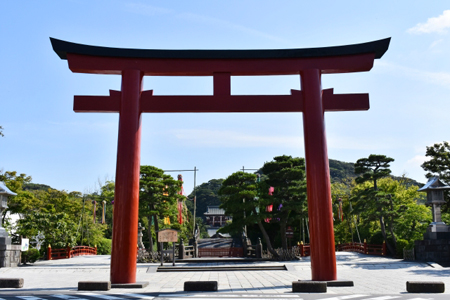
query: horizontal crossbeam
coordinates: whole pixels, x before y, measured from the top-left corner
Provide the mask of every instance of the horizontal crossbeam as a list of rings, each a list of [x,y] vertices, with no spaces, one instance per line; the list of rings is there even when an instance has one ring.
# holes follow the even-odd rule
[[[141,92],[140,108],[142,112],[153,113],[223,113],[228,112],[239,113],[286,112],[303,112],[303,99],[302,92],[298,90],[291,90],[291,95],[222,95],[200,96],[174,96],[153,95],[153,90]],[[323,90],[322,100],[325,111],[356,111],[369,109],[369,99],[368,94],[333,94],[333,89]],[[74,101],[74,112],[120,112],[121,91],[110,91],[110,96],[75,96]]]

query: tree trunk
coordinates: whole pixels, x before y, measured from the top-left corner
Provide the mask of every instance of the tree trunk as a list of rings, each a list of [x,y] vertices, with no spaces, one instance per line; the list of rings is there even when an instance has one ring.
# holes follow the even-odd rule
[[[389,251],[392,255],[395,255],[395,250],[392,245],[388,242],[387,237],[384,221],[382,216],[379,217],[381,230],[384,240]]]
[[[258,220],[258,226],[261,232],[266,243],[267,248],[270,253],[276,258],[280,257],[272,247],[270,240],[270,238],[262,224],[261,220]],[[257,210],[253,209],[254,214],[256,215],[256,211]]]
[[[395,236],[394,233],[393,229],[394,219],[393,215],[391,214],[390,222],[389,227],[391,235],[393,239],[394,244],[394,248],[397,249],[397,241]],[[390,196],[390,200],[391,212],[393,213],[394,210],[393,205],[392,196]]]
[[[288,248],[287,243],[286,230],[287,224],[288,214],[284,214],[281,219],[280,222],[281,240],[282,244],[282,248],[285,250],[289,249]]]
[[[153,216],[152,215],[148,215],[148,232],[149,244],[150,242],[149,247],[149,252],[153,252],[153,240],[151,226]]]
[[[154,224],[156,236],[157,251],[162,251],[158,238],[159,225],[158,222],[158,216],[156,215],[154,215]]]

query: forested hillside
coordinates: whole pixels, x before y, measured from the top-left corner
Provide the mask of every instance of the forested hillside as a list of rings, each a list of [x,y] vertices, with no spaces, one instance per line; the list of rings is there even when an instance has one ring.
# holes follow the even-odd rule
[[[196,199],[197,203],[196,208],[196,216],[204,219],[204,214],[207,210],[207,206],[220,205],[220,199],[219,201],[218,191],[224,179],[211,179],[211,180],[198,186],[196,189]],[[356,177],[354,170],[354,163],[344,162],[338,160],[330,159],[329,162],[331,181],[334,182],[345,183],[346,181],[350,181]],[[404,179],[407,186],[415,185],[420,187],[424,185],[410,178],[393,176],[392,178],[396,180]],[[193,192],[188,197],[189,200],[186,203],[189,210],[193,213],[193,200],[194,196]]]

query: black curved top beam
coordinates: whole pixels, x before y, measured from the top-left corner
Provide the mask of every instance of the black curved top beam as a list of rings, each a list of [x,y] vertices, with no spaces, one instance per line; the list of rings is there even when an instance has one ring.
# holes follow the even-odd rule
[[[67,53],[93,56],[134,58],[165,59],[259,59],[308,58],[334,56],[343,56],[374,53],[376,59],[381,58],[387,50],[390,42],[390,38],[365,43],[348,45],[316,48],[290,49],[238,50],[171,50],[149,49],[113,48],[107,47],[93,46],[69,42],[53,38],[50,38],[54,50],[61,59],[67,59]]]

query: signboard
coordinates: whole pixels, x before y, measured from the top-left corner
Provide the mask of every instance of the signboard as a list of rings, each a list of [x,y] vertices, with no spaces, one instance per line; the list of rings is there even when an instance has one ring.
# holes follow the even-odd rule
[[[291,226],[288,226],[286,230],[286,237],[289,238],[293,238],[294,234],[293,230]]]
[[[165,230],[158,231],[158,241],[161,242],[177,242],[178,238],[178,234],[177,230],[171,229],[163,229]]]
[[[29,239],[24,238],[20,239],[22,240],[21,245],[21,249],[22,253],[24,251],[28,251],[29,249]]]

